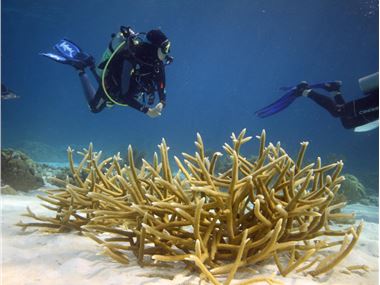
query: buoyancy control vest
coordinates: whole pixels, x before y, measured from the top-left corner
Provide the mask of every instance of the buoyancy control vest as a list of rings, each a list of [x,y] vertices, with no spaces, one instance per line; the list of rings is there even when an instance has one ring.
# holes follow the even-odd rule
[[[110,42],[107,48],[103,53],[101,61],[96,70],[101,80],[101,85],[104,92],[108,99],[113,103],[118,105],[127,106],[127,104],[123,103],[120,97],[128,88],[129,79],[133,70],[133,64],[131,59],[129,62],[128,58],[132,59],[132,51],[138,43],[139,39],[138,37],[128,36],[121,32],[116,33],[118,34],[113,34]]]
[[[162,63],[158,58],[156,62],[147,62],[135,55],[138,48],[143,46],[145,42],[139,35],[143,35],[146,33],[135,33],[128,27],[124,27],[122,26],[117,34],[111,34],[112,38],[102,56],[101,62],[97,67],[96,71],[101,80],[101,85],[104,92],[107,97],[112,103],[123,106],[127,106],[120,97],[122,95],[128,90],[130,77],[133,75],[136,76],[136,81],[139,85],[143,82],[145,83],[141,85],[142,92],[149,94],[155,91],[157,89],[152,85],[147,83],[144,78],[152,72],[144,73],[139,72],[142,66],[147,66],[155,72],[159,72],[159,68]],[[170,56],[170,60],[167,64],[171,63],[172,59]]]

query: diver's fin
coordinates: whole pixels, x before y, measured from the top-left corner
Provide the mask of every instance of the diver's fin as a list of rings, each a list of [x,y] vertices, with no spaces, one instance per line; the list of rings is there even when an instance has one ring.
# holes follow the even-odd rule
[[[47,57],[57,62],[70,65],[77,69],[83,70],[86,67],[92,66],[95,64],[94,60],[92,56],[82,51],[80,47],[79,47],[71,41],[65,39],[61,39],[58,43],[54,45],[54,49],[58,52],[56,53],[40,53],[40,55]]]
[[[78,59],[83,57],[82,55],[83,53],[81,49],[81,48],[71,41],[66,39],[63,39],[58,42],[58,43],[54,45],[54,49],[58,51],[63,57],[70,59]]]
[[[284,95],[282,97],[271,104],[255,112],[255,113],[258,117],[263,118],[270,116],[279,112],[288,107],[299,95],[296,94],[296,87],[293,87]]]
[[[39,53],[39,55],[41,55],[51,59],[57,62],[67,64],[67,60],[66,58],[56,54],[52,53]]]
[[[92,66],[95,64],[94,59],[92,56],[82,51],[82,49],[77,45],[71,41],[67,39],[63,39],[58,42],[58,43],[54,45],[54,47],[61,55],[67,59],[67,63],[73,66],[77,69],[84,69],[85,67]]]

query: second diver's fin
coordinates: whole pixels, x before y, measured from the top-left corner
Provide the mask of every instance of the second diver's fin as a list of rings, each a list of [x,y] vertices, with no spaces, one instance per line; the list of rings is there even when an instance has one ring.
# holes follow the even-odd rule
[[[94,65],[94,60],[92,56],[82,51],[80,47],[73,43],[73,42],[66,39],[61,39],[58,43],[54,45],[54,49],[59,53],[40,53],[40,55],[47,57],[57,62],[70,65],[77,69],[83,69],[86,67]]]
[[[297,86],[292,86],[294,87],[281,87],[280,90],[285,91],[286,91],[286,94],[282,96],[282,97],[271,104],[255,112],[255,113],[258,117],[263,118],[270,116],[279,112],[286,108],[298,97],[299,97],[299,94],[297,94]],[[308,88],[313,89],[323,89],[327,90],[328,88],[332,88],[328,86],[339,86],[336,84],[340,84],[341,85],[340,81],[327,81],[329,82],[324,82],[312,84],[308,84]]]
[[[287,93],[277,100],[271,104],[255,112],[255,113],[258,117],[263,118],[270,116],[279,112],[286,108],[298,97],[299,97],[296,93],[297,88],[293,86]]]
[[[312,89],[325,89],[330,85],[335,85],[340,84],[341,86],[341,82],[339,81],[328,81],[326,82],[317,83],[313,84],[309,84],[309,87]],[[293,86],[284,86],[279,88],[281,89],[279,90],[284,91],[288,91],[293,88],[295,87]]]

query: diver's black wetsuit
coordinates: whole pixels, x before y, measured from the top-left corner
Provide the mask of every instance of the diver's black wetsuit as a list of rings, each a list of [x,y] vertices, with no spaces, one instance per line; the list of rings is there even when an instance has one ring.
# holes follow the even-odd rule
[[[113,73],[112,82],[112,94],[117,94],[117,101],[126,104],[131,107],[144,113],[148,111],[149,107],[138,100],[141,93],[148,94],[148,105],[154,104],[154,94],[157,90],[159,97],[159,101],[165,106],[166,102],[165,79],[165,67],[163,63],[157,56],[157,48],[151,44],[143,42],[138,45],[132,53],[128,50],[121,51],[110,67]],[[79,74],[85,93],[90,108],[93,113],[97,113],[103,110],[110,102],[103,90],[101,83],[96,93],[90,82],[88,77],[85,72],[80,72]]]
[[[340,92],[339,92],[334,96],[334,100],[327,96],[320,94],[312,90],[308,93],[308,97],[328,111],[331,115],[335,117],[339,117],[345,129],[352,129],[366,124],[374,121],[379,119],[379,93],[377,88],[377,90],[367,94],[363,97],[359,99],[347,102],[343,98]]]

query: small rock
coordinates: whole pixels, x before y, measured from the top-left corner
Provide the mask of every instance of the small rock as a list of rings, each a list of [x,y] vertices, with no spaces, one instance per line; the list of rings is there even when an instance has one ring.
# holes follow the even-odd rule
[[[41,175],[37,173],[36,168],[36,163],[32,160],[25,154],[19,151],[11,149],[1,149],[1,175],[2,183],[10,186],[19,191],[27,191],[35,189],[42,187],[45,184]]]
[[[18,193],[15,189],[8,185],[3,185],[5,186],[1,186],[1,190],[0,193],[3,195],[17,195]]]

